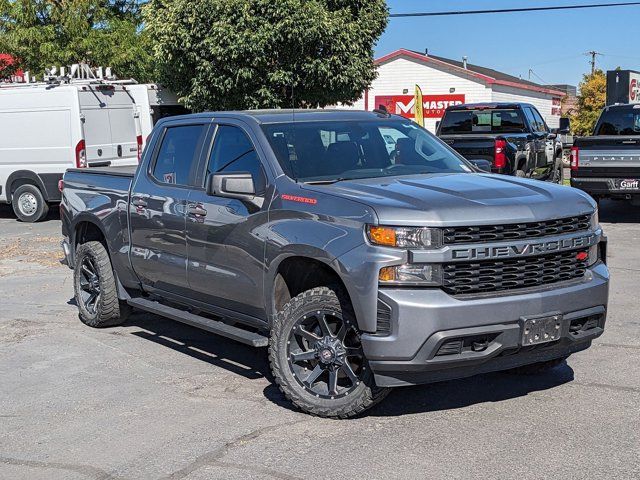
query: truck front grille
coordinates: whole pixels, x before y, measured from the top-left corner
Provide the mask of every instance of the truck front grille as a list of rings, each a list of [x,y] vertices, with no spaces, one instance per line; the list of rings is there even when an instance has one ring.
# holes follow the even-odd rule
[[[443,229],[444,239],[444,245],[450,245],[455,244],[491,242],[518,239],[526,239],[577,232],[590,229],[590,215],[581,215],[572,217],[538,222],[511,224],[462,227],[449,227]]]
[[[587,269],[587,260],[581,260],[577,258],[583,250],[570,251],[540,256],[496,261],[479,261],[471,263],[449,263],[443,265],[443,290],[452,295],[460,295],[504,291],[530,287],[542,286],[583,277]]]

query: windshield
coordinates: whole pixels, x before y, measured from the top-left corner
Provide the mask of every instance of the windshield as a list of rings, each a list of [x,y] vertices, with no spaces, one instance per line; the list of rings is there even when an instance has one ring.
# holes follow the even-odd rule
[[[457,110],[447,111],[442,121],[440,133],[444,134],[477,133],[519,133],[527,131],[521,111],[512,109],[495,109],[493,110]]]
[[[340,180],[434,173],[471,172],[471,167],[464,160],[433,136],[412,122],[405,120],[382,120],[376,121],[346,121],[283,123],[262,125],[263,129],[285,173],[293,179],[306,182],[330,182]]]
[[[640,135],[640,110],[633,108],[614,108],[603,111],[595,130],[595,135]]]

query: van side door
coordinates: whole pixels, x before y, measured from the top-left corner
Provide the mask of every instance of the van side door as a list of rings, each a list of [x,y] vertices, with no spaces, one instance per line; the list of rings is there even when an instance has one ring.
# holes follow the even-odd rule
[[[268,222],[268,200],[259,206],[246,201],[207,194],[204,188],[191,190],[188,200],[186,225],[188,253],[188,280],[193,298],[216,308],[240,313],[250,317],[247,323],[258,323],[252,320],[265,319],[265,306],[263,284],[265,270],[264,261],[265,243],[259,229]],[[266,165],[257,140],[249,129],[241,122],[227,119],[216,124],[211,148],[207,158],[204,179],[216,173],[250,173],[254,182],[256,195],[264,198],[267,187]]]
[[[147,168],[139,171],[132,186],[129,208],[130,243],[130,260],[133,268],[146,291],[162,291],[181,296],[187,295],[189,287],[187,280],[186,208],[190,189],[202,183],[200,164],[204,142],[209,128],[209,120],[192,120],[166,124],[153,145],[153,153]]]

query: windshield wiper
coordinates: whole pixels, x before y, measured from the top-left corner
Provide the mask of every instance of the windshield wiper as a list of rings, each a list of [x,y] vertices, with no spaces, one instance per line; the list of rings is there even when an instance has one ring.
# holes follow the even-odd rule
[[[311,185],[326,185],[336,183],[341,181],[350,180],[350,178],[338,178],[334,179],[318,180],[304,181],[303,183]]]

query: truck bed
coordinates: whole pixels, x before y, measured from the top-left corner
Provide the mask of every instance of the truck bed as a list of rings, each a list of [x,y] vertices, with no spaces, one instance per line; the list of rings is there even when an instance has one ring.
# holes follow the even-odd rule
[[[76,168],[68,169],[67,172],[73,172],[100,175],[118,176],[125,177],[133,177],[138,167],[136,166],[120,166],[118,167],[102,167],[80,168]]]
[[[75,240],[77,235],[82,235],[83,219],[91,216],[100,218],[102,228],[106,234],[112,234],[116,241],[110,243],[110,247],[117,246],[111,253],[114,264],[119,264],[117,268],[128,269],[126,254],[120,252],[127,237],[128,227],[127,215],[128,209],[129,192],[136,168],[135,167],[117,167],[70,169],[63,176],[64,186],[62,194],[66,209],[61,210],[63,216],[62,220],[63,234],[67,237]],[[126,246],[121,252],[127,252]]]

